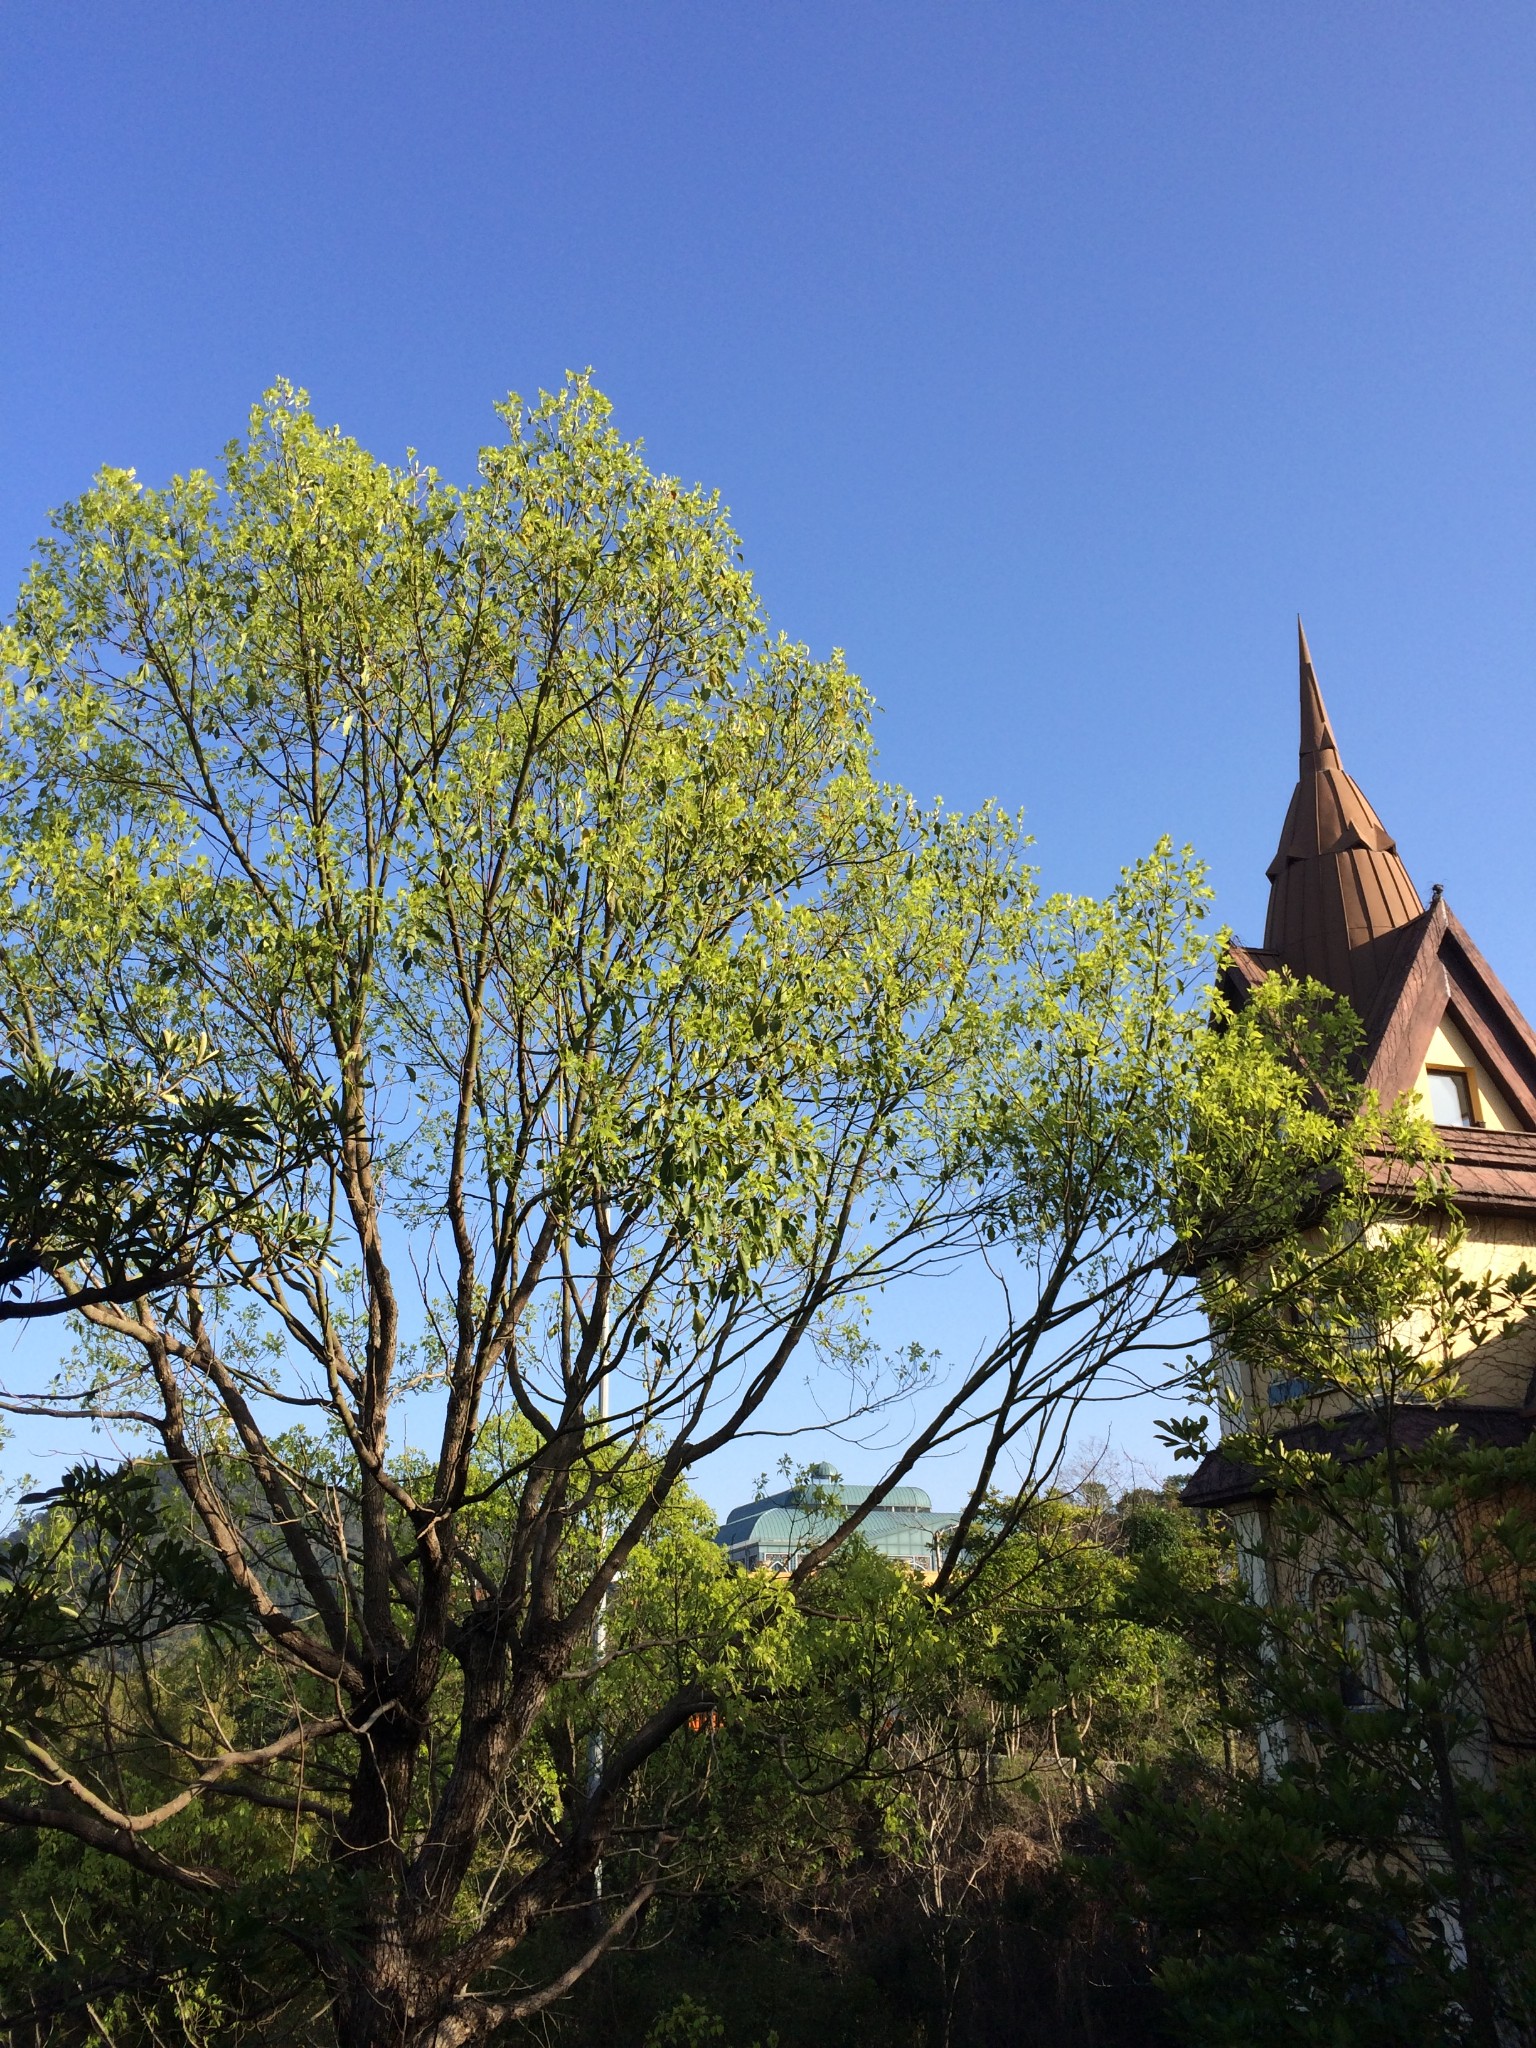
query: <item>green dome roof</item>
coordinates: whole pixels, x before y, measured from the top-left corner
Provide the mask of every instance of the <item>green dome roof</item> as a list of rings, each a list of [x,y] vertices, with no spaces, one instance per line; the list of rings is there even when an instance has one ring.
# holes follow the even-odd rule
[[[806,1471],[805,1482],[733,1508],[715,1539],[743,1566],[786,1569],[835,1531],[850,1510],[864,1503],[874,1488],[843,1484],[829,1466],[813,1465]],[[938,1541],[954,1527],[955,1515],[933,1510],[928,1492],[915,1486],[893,1487],[859,1525],[855,1537],[879,1554],[921,1570],[935,1565]]]

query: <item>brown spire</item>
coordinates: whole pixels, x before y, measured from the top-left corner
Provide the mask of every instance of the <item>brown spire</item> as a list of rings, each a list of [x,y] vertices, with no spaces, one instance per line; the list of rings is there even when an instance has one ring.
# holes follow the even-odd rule
[[[1301,689],[1300,755],[1304,774],[1310,763],[1314,768],[1324,766],[1339,768],[1337,746],[1319,688],[1302,621],[1297,617]]]
[[[1356,783],[1343,771],[1303,629],[1298,619],[1300,670],[1300,774],[1269,875],[1272,886],[1263,948],[1299,976],[1311,976],[1346,996],[1363,1016],[1368,1011],[1402,927],[1422,912],[1422,905],[1391,838]]]

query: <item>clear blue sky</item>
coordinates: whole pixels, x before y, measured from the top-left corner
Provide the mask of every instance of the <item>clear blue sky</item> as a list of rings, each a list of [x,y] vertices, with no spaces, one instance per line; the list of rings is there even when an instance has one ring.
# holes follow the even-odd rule
[[[1026,805],[1051,880],[1094,889],[1165,829],[1210,857],[1224,915],[1253,939],[1295,760],[1294,613],[1302,611],[1343,750],[1425,890],[1437,880],[1521,1003],[1536,1014],[1536,847],[1531,828],[1536,652],[1536,15],[1528,5],[1284,4],[599,4],[13,4],[0,13],[0,585],[13,587],[33,534],[103,461],[153,478],[214,458],[265,384],[283,373],[381,456],[415,447],[449,474],[467,475],[496,397],[588,363],[658,467],[717,485],[732,508],[775,623],[821,650],[840,643],[881,699],[883,764],[921,794]]]

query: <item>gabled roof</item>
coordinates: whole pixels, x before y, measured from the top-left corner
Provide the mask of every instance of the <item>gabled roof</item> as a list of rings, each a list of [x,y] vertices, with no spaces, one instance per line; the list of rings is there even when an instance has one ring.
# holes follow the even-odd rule
[[[1436,1027],[1449,1016],[1474,1051],[1525,1130],[1536,1131],[1536,1037],[1509,994],[1437,890],[1429,909],[1404,930],[1371,1013],[1367,1014],[1367,1082],[1388,1102],[1416,1083]]]

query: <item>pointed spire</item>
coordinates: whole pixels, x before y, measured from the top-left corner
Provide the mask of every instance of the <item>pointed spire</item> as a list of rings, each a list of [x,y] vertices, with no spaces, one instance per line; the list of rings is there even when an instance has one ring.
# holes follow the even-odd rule
[[[1299,652],[1301,715],[1300,720],[1300,754],[1304,773],[1310,755],[1317,766],[1323,765],[1321,758],[1324,754],[1332,755],[1331,766],[1338,767],[1337,746],[1322,698],[1302,621],[1299,614],[1297,620]]]
[[[1272,885],[1264,946],[1298,976],[1310,976],[1348,997],[1364,1016],[1379,985],[1401,929],[1424,909],[1390,836],[1354,780],[1343,769],[1303,628],[1298,617],[1300,700],[1300,773],[1269,875]]]

